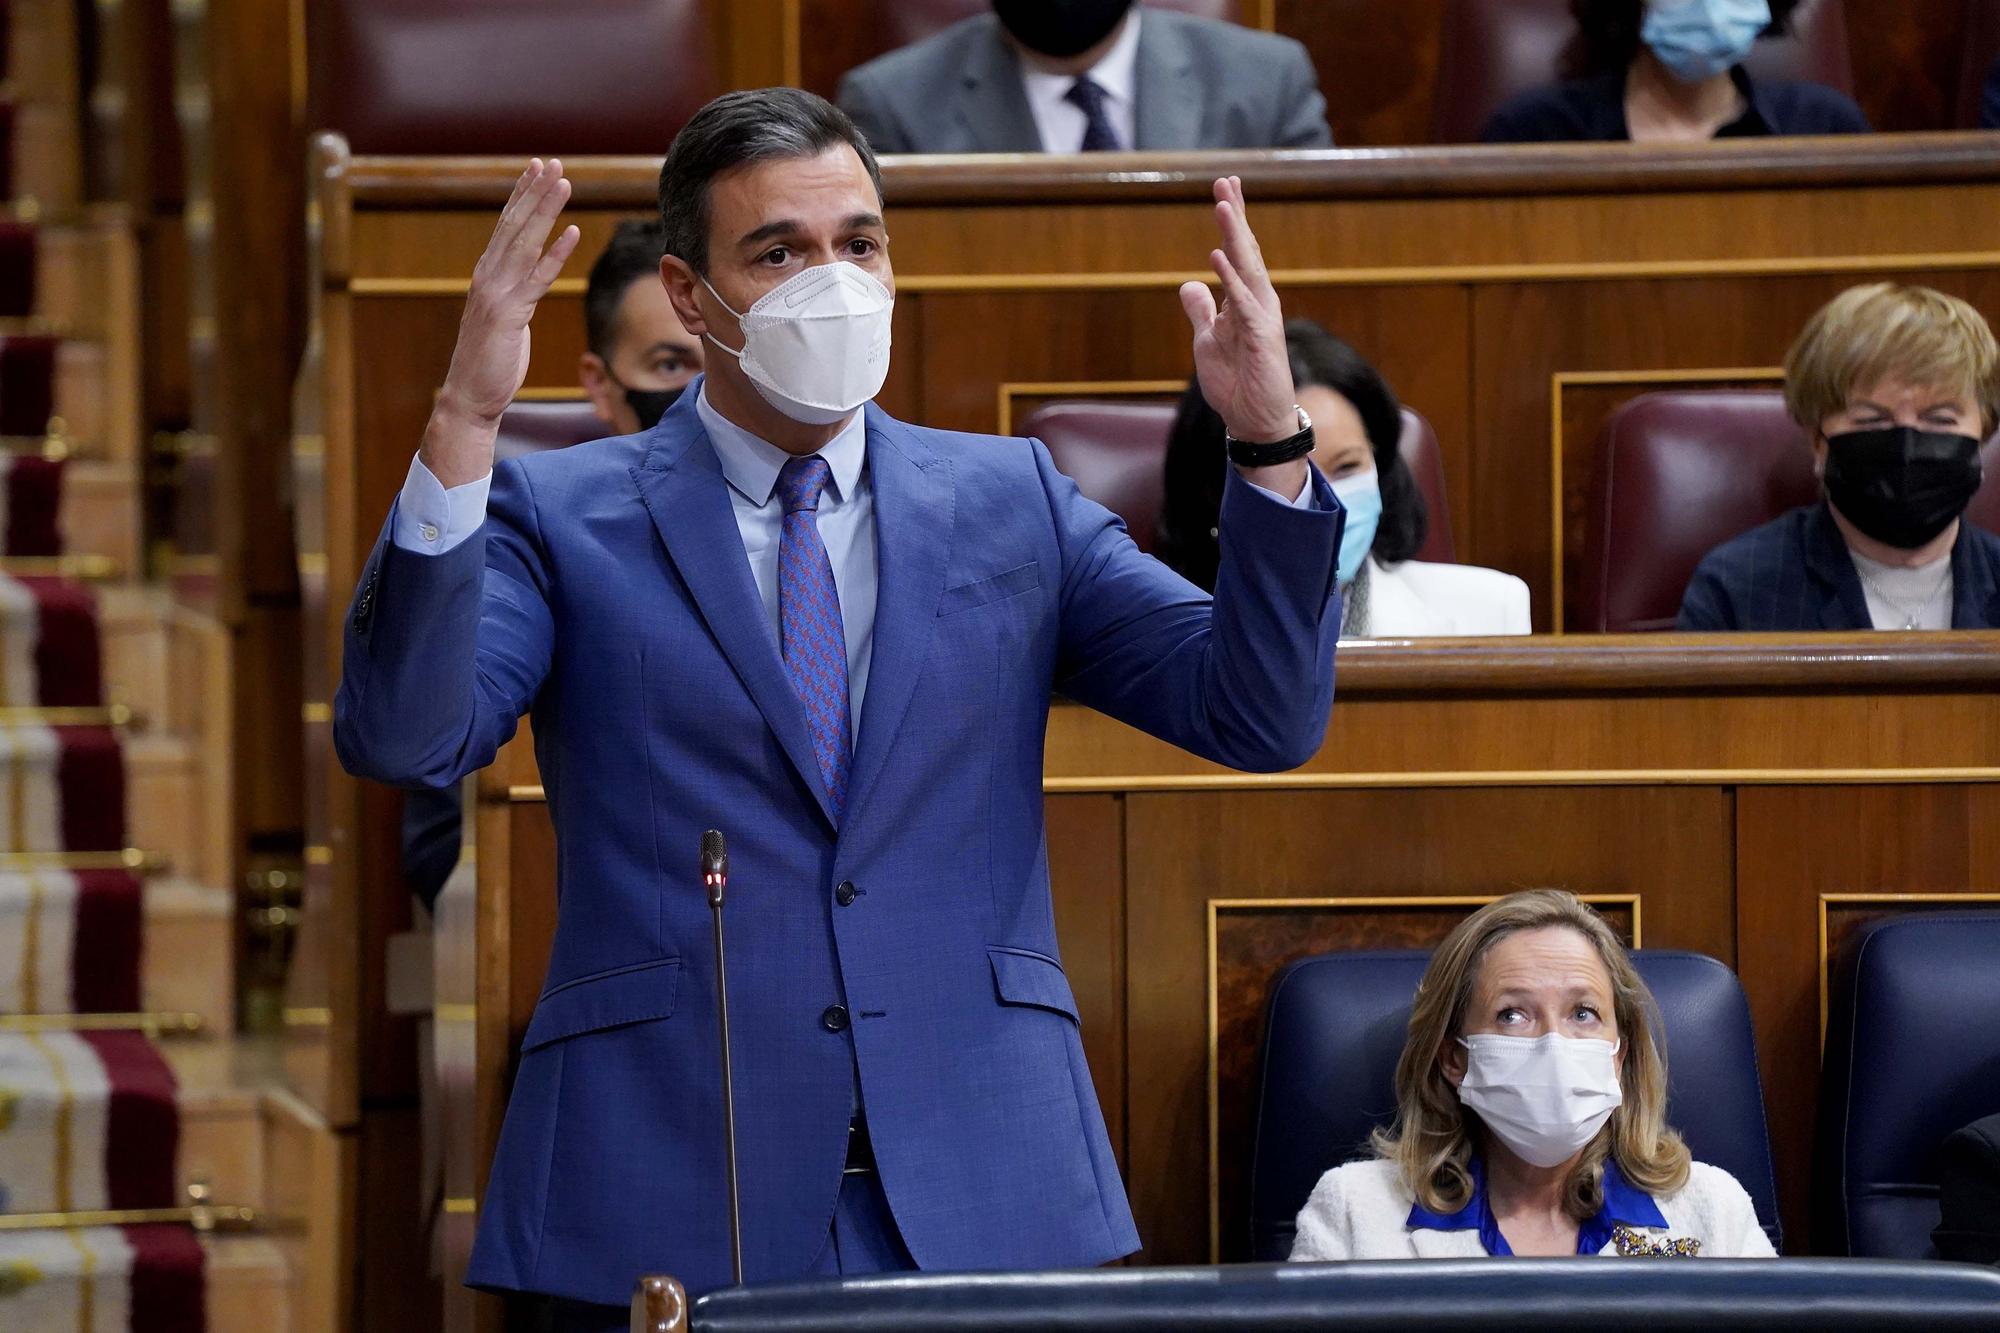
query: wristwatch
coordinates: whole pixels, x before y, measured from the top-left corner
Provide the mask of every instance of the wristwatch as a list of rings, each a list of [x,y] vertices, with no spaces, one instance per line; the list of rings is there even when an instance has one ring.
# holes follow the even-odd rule
[[[1299,428],[1296,433],[1282,440],[1266,443],[1246,442],[1225,434],[1226,449],[1231,462],[1240,468],[1253,469],[1267,468],[1289,462],[1309,454],[1314,446],[1312,423],[1304,408],[1295,406]]]

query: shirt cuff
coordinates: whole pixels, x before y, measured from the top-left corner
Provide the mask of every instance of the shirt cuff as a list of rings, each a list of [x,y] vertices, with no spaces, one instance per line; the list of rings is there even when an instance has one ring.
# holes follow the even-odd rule
[[[1314,476],[1313,466],[1309,464],[1305,481],[1297,496],[1287,501],[1282,494],[1252,482],[1245,481],[1252,489],[1268,497],[1275,502],[1297,509],[1315,509],[1313,480]]]
[[[492,473],[447,490],[418,456],[414,457],[397,505],[392,532],[392,542],[404,550],[429,555],[444,555],[478,530],[485,520]]]

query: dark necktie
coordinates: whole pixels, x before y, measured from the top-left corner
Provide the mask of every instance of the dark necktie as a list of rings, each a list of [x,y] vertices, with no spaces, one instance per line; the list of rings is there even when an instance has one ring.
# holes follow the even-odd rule
[[[1086,75],[1078,78],[1065,94],[1065,100],[1080,108],[1086,116],[1087,124],[1081,147],[1082,152],[1119,151],[1122,146],[1110,120],[1107,107],[1110,94]]]
[[[841,611],[829,557],[817,527],[817,505],[832,473],[826,460],[817,456],[789,460],[781,470],[776,489],[784,507],[778,566],[778,595],[782,653],[787,674],[803,707],[835,823],[842,817],[851,760],[851,737],[847,655]]]

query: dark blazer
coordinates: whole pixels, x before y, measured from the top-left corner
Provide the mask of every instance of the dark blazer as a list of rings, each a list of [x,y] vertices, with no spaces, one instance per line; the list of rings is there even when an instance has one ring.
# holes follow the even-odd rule
[[[1688,631],[1858,631],[1872,629],[1863,586],[1826,503],[1798,508],[1711,551],[1699,564],[1685,594],[1675,628]],[[1960,630],[2000,627],[2000,537],[1964,521],[1951,555],[1954,590],[1952,627]]]
[[[2000,129],[2000,60],[1996,60],[1989,70],[1983,85],[1979,127],[1985,129]]]
[[[1302,45],[1294,39],[1149,6],[1142,15],[1135,80],[1136,150],[1325,147],[1333,142],[1313,65]],[[880,153],[1034,153],[1043,148],[1022,82],[1018,57],[994,14],[968,18],[931,37],[878,58],[844,75],[836,99]]]
[[[1317,510],[1289,508],[1233,478],[1222,505],[1229,543],[1213,600],[1138,550],[1114,515],[1081,495],[1038,442],[925,430],[867,408],[866,445],[881,562],[873,657],[844,813],[838,821],[746,557],[725,480],[689,390],[652,431],[498,462],[482,530],[435,557],[377,540],[348,616],[334,740],[351,773],[394,784],[443,788],[488,763],[528,711],[557,841],[557,920],[546,985],[526,1030],[467,1274],[473,1285],[622,1303],[642,1272],[669,1271],[699,1291],[730,1278],[709,908],[693,872],[701,830],[720,826],[731,838],[729,965],[745,1273],[752,1282],[802,1277],[827,1239],[857,1100],[865,1107],[880,1182],[907,1250],[924,1269],[1025,1269],[1098,1265],[1139,1245],[1083,1053],[1076,1004],[1058,954],[1043,828],[1043,741],[1054,691],[1226,766],[1279,769],[1302,764],[1325,740],[1340,615],[1334,575],[1343,514],[1316,473]]]
[[[1949,1136],[1940,1150],[1938,1169],[1940,1192],[1940,1224],[1932,1236],[1941,1258],[2000,1265],[2000,1113],[1974,1122]]]
[[[1622,141],[1631,139],[1624,111],[1627,72],[1620,70],[1520,93],[1498,108],[1481,133],[1484,141],[1494,143]],[[1809,82],[1755,81],[1741,65],[1731,72],[1749,107],[1742,117],[1718,131],[1717,138],[1738,137],[1868,133],[1871,128],[1862,110],[1848,97],[1831,88]]]

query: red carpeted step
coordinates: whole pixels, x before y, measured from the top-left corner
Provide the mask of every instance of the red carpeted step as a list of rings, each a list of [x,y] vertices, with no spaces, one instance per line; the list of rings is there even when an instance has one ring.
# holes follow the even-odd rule
[[[123,1229],[133,1255],[130,1282],[131,1333],[203,1333],[206,1328],[205,1253],[199,1240],[189,1227],[174,1225],[131,1226]]]
[[[56,355],[59,339],[41,334],[17,334],[0,338],[0,435],[38,437],[45,435],[54,410]],[[0,280],[0,300],[5,296],[4,280]],[[0,254],[0,268],[4,268],[5,256]]]
[[[47,1229],[0,1234],[0,1329],[29,1331],[121,1328],[131,1333],[202,1333],[206,1326],[206,1251],[187,1226],[154,1224],[144,1226]]]
[[[57,577],[19,576],[0,578],[0,692],[0,703],[8,706],[93,707],[102,705],[102,645],[96,596],[87,585]]]
[[[59,520],[62,502],[63,462],[34,455],[0,454],[0,506],[4,506],[4,515],[0,515],[0,550],[7,556],[45,557],[63,554]]]
[[[175,1181],[180,1129],[176,1082],[152,1041],[137,1033],[0,1033],[0,1210],[15,1214],[169,1207],[177,1205]]]
[[[109,727],[0,723],[0,852],[120,851],[125,845],[124,763],[118,737]]]
[[[37,289],[37,236],[33,224],[0,220],[0,317],[25,318],[34,315]],[[0,154],[0,173],[11,176],[11,169],[5,158],[11,155],[12,106],[0,101]]]
[[[144,903],[142,883],[132,872],[24,869],[0,873],[0,1014],[131,1013],[140,1009]]]

